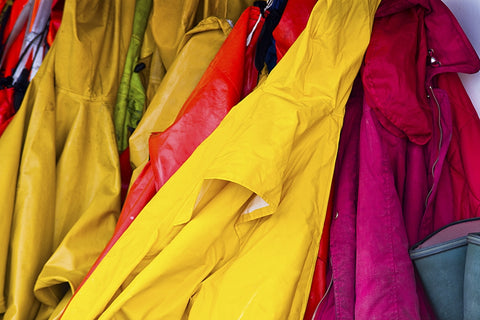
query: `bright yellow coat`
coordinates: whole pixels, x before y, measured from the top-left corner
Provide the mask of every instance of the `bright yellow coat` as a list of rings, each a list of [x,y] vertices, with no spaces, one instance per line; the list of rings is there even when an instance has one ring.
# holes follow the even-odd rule
[[[0,139],[0,164],[2,175],[0,186],[0,209],[2,229],[11,221],[11,230],[6,238],[2,230],[0,259],[8,262],[6,271],[2,263],[0,277],[6,280],[5,290],[2,284],[0,292],[6,291],[7,298],[4,319],[34,319],[40,305],[36,297],[46,304],[55,304],[70,287],[79,283],[112,234],[120,208],[120,174],[112,118],[113,109],[130,35],[135,1],[84,1],[66,0],[63,19],[55,41],[35,78],[30,85],[20,110]],[[39,282],[34,297],[34,285],[46,262],[47,276]]]
[[[158,192],[105,257],[71,301],[62,319],[263,319],[302,319],[308,297],[326,210],[345,105],[368,43],[374,16],[379,0],[318,0],[306,29],[262,85],[235,107],[212,134]]]
[[[34,291],[36,298],[43,303],[36,319],[56,318],[60,313],[74,291],[105,244],[105,239],[99,235],[112,235],[112,221],[103,221],[102,206],[92,206],[89,214],[77,223],[66,236],[56,251],[44,266],[35,283]],[[183,90],[186,96],[192,91],[197,77],[199,78],[223,42],[231,28],[227,20],[210,17],[203,20],[195,27],[184,34],[178,45],[179,52],[174,62],[170,65],[165,80],[162,73],[155,75],[162,78],[160,88],[164,89],[158,96],[162,102],[165,97],[169,105],[169,113],[177,114],[172,111],[181,108],[183,96],[179,92]],[[217,12],[221,15],[229,15],[235,20],[240,13],[241,8],[234,9],[244,2],[235,0],[236,6],[227,5],[231,9],[224,12],[228,1],[224,0],[216,0],[203,9],[197,8],[197,12],[182,12],[180,7],[175,6],[175,15],[185,15],[200,16],[199,12],[206,14]],[[162,33],[167,35],[177,32],[182,35],[186,26],[179,23],[171,25],[172,28],[177,28],[181,31],[167,29],[166,22],[156,20],[153,26],[163,26]],[[131,13],[121,8],[111,12],[110,20],[114,19],[121,21]],[[131,25],[129,21],[123,23],[121,29],[122,33],[129,32]],[[155,11],[169,3],[155,1],[154,6]],[[104,34],[98,33],[98,36],[117,37],[108,30],[103,30]],[[166,107],[156,121],[170,121],[164,114]],[[93,242],[90,246],[95,245],[95,251],[86,251],[89,241]],[[176,82],[168,74],[177,71]],[[188,80],[179,79],[180,74],[188,74]],[[192,0],[191,8],[198,6],[198,0]],[[105,153],[116,163],[118,157]],[[113,185],[111,181],[104,180],[105,187]],[[118,61],[114,67],[123,65],[123,61]],[[150,127],[142,125],[139,132]],[[93,22],[84,24],[87,29]],[[73,34],[71,29],[64,34]],[[166,43],[154,48],[162,48]],[[196,59],[191,59],[194,51]],[[91,10],[95,7],[90,7],[83,10]],[[157,130],[157,126],[152,129]],[[116,217],[117,211],[114,211]]]

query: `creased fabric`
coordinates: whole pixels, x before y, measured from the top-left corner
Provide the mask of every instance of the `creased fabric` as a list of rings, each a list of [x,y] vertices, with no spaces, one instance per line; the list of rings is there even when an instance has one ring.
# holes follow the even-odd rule
[[[55,41],[39,71],[30,85],[21,108],[0,138],[0,148],[2,173],[0,206],[2,215],[2,226],[8,221],[12,222],[10,236],[1,241],[2,252],[2,264],[7,266],[6,272],[2,270],[1,278],[6,280],[7,309],[3,319],[34,319],[41,303],[54,307],[66,291],[74,289],[98,255],[113,231],[119,212],[120,178],[112,116],[113,109],[132,24],[133,3],[118,1],[83,1],[66,0],[63,19]]]
[[[67,306],[63,319],[157,318],[226,319],[241,317],[251,319],[299,319],[303,317],[323,226],[345,105],[368,42],[378,1],[318,1],[306,29],[262,85],[233,108],[220,125],[195,151],[192,155],[155,195],[116,243]],[[341,47],[342,59],[336,58]]]

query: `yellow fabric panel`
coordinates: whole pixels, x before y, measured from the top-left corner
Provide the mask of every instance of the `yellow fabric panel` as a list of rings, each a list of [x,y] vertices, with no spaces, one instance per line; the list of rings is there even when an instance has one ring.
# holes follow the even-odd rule
[[[62,319],[216,319],[302,319],[307,302],[326,211],[345,105],[354,79],[358,71],[369,40],[374,14],[380,1],[320,0],[316,4],[305,31],[260,87],[234,107],[217,129],[200,145],[186,162],[156,194],[109,252],[70,302]]]
[[[197,84],[210,63],[213,59],[231,30],[229,23],[224,19],[210,17],[203,20],[195,27],[186,33],[181,42],[179,51],[176,57],[159,86],[141,121],[129,139],[130,151],[130,160],[136,168],[148,159],[148,140],[152,132],[160,132],[166,130],[174,121],[183,105]]]
[[[5,220],[11,219],[11,230],[9,238],[2,238],[2,261],[7,259],[7,270],[1,270],[1,277],[6,279],[7,308],[3,319],[34,319],[41,304],[34,295],[34,285],[43,268],[48,280],[40,278],[40,292],[38,298],[51,305],[60,300],[68,287],[77,285],[86,273],[111,236],[120,208],[120,174],[112,121],[112,114],[130,35],[135,1],[86,1],[66,0],[62,23],[55,40],[38,73],[31,83],[19,112],[0,139],[0,154],[12,154],[7,160],[2,157],[2,169],[11,184],[5,186],[2,179],[0,201]],[[8,259],[4,251],[9,248]]]
[[[222,19],[230,19],[234,24],[246,7],[252,4],[250,0],[187,0],[181,1],[155,0],[152,12],[152,23],[151,28],[153,36],[158,47],[166,70],[168,70],[175,59],[181,41],[185,33],[187,32],[205,18],[212,16]]]
[[[162,0],[156,0],[153,4],[152,13],[150,17],[141,51],[141,58],[148,62],[147,65],[148,70],[144,71],[143,74],[148,74],[148,83],[145,85],[147,101],[146,106],[150,104],[160,85],[165,74],[172,66],[177,58],[177,56],[185,43],[185,35],[193,28],[203,20],[210,17],[216,17],[220,19],[228,19],[233,25],[237,20],[242,12],[253,3],[249,0],[190,0],[178,2],[174,2]]]
[[[25,124],[27,115],[27,108],[21,108],[17,113],[0,138],[0,195],[1,199],[0,204],[0,213],[1,217],[0,230],[0,313],[5,312],[7,300],[6,295],[4,297],[7,265],[7,257],[9,248],[10,232],[16,193],[16,188],[15,188],[20,161],[21,153],[21,146],[23,145]],[[31,87],[35,85],[32,82]]]

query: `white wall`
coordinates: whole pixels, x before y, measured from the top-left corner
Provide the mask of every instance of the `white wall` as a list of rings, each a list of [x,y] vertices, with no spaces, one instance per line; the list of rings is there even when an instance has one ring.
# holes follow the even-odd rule
[[[478,54],[480,55],[480,0],[442,0],[450,9],[457,19]],[[460,74],[460,77],[478,113],[480,114],[480,72],[472,75]]]

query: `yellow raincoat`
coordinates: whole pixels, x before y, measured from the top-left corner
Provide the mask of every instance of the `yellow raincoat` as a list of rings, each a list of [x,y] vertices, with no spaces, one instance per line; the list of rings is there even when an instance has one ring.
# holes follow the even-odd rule
[[[263,84],[234,108],[217,128],[158,192],[105,257],[67,306],[63,319],[261,319],[301,319],[307,302],[328,200],[345,104],[369,41],[374,14],[380,0],[318,0],[306,29]]]
[[[37,286],[37,298],[44,303],[55,305],[69,287],[74,286],[81,280],[112,234],[120,208],[120,176],[117,151],[112,120],[112,114],[130,35],[134,1],[84,1],[66,0],[63,19],[55,41],[35,78],[30,85],[20,109],[0,139],[0,163],[2,174],[0,186],[0,206],[2,229],[11,220],[11,230],[7,239],[3,233],[0,245],[2,262],[7,261],[6,271],[2,265],[0,277],[7,280],[5,290],[7,297],[5,319],[34,319],[40,306],[34,295],[34,284],[48,259],[47,270],[48,275]]]
[[[105,222],[100,221],[102,217],[101,206],[91,206],[91,213],[78,223],[67,235],[61,244],[43,268],[35,284],[34,291],[36,298],[44,304],[36,319],[56,318],[72,294],[105,244],[105,239],[98,237],[103,234],[111,236],[112,230],[111,220],[105,227]],[[184,11],[180,6],[170,7],[169,2],[159,1],[154,1],[154,10],[161,11],[163,7],[169,7],[171,15],[163,20],[156,20],[150,26],[160,28],[162,35],[181,34],[180,42],[176,44],[179,50],[178,57],[167,69],[178,72],[175,86],[179,82],[178,74],[188,74],[188,80],[183,80],[178,87],[185,91],[184,95],[188,95],[195,85],[195,79],[203,74],[203,70],[216,53],[231,29],[230,24],[224,19],[210,17],[203,20],[194,28],[189,31],[190,26],[195,20],[190,21],[187,25],[174,20],[175,16],[192,17],[200,17],[208,14],[217,13],[221,16],[227,15],[232,19],[237,19],[246,1],[233,1],[236,5],[231,5],[225,0],[206,2],[201,9],[197,0],[192,0],[189,6],[188,1],[182,2],[190,9],[196,8],[197,12]],[[167,89],[160,93],[167,97],[171,108],[175,110],[176,104],[183,104],[181,95],[171,87],[174,81],[166,82]],[[129,11],[122,9],[110,12],[115,20],[124,20],[126,15],[130,20]],[[86,251],[91,255],[86,258],[84,244],[90,240],[95,242],[95,250]],[[131,28],[131,21],[121,24],[121,31],[126,34]],[[167,41],[158,46],[154,46],[155,50],[159,52],[169,45]],[[123,65],[123,61],[118,61],[114,66],[119,68]],[[112,184],[108,180],[104,180],[105,188]],[[85,23],[86,29],[94,23],[90,22]],[[150,75],[164,78],[161,71],[158,75]],[[196,60],[192,59],[194,49],[196,53]],[[112,161],[117,161],[116,155],[111,157]],[[96,7],[90,7],[83,10],[92,10]],[[69,29],[65,34],[74,34]],[[179,67],[175,66],[180,62],[184,63]],[[109,30],[104,30],[105,35],[109,34]],[[169,25],[167,21],[176,22]],[[154,67],[151,72],[157,71]],[[115,217],[118,211],[114,210]],[[190,56],[188,62],[186,56]],[[105,155],[111,156],[109,152]]]
[[[146,63],[149,75],[147,79],[143,79],[146,89],[147,109],[138,126],[129,139],[130,153],[130,159],[134,168],[140,168],[133,172],[132,183],[140,172],[148,158],[148,139],[151,133],[163,131],[173,123],[179,111],[219,49],[234,24],[238,19],[241,13],[251,4],[251,0],[189,0],[180,2],[155,1],[141,52],[142,61]]]
[[[136,169],[148,160],[148,140],[152,132],[158,132],[166,130],[175,120],[179,111],[197,84],[210,63],[213,59],[231,30],[230,24],[224,19],[219,19],[215,17],[210,17],[203,20],[196,26],[186,33],[179,45],[180,50],[157,89],[156,93],[136,129],[129,138],[130,154],[130,160]]]
[[[208,17],[212,16],[224,19],[230,19],[234,24],[244,9],[251,5],[251,0],[196,0],[176,1],[156,0],[154,2],[151,19],[151,33],[158,48],[161,60],[166,70],[168,70],[174,61],[177,55],[179,47],[186,32],[190,30],[202,20]]]
[[[147,75],[142,79],[146,90],[146,105],[149,106],[155,95],[158,96],[162,90],[163,94],[174,95],[168,92],[169,88],[163,84],[163,88],[159,88],[167,71],[177,75],[177,82],[183,82],[192,75],[195,80],[194,87],[206,68],[201,66],[205,63],[209,64],[218,49],[219,34],[213,36],[210,28],[216,28],[215,24],[212,24],[211,17],[215,17],[223,21],[228,21],[233,25],[238,19],[243,10],[252,4],[251,0],[202,0],[165,1],[155,0],[153,6],[152,11],[147,28],[140,57],[148,68],[140,74]],[[187,79],[184,92],[178,101],[182,101],[184,94],[190,94],[193,89],[187,90],[191,85]],[[205,37],[201,40],[212,41],[208,47],[208,42],[201,43],[195,39],[195,44],[189,44],[196,36]],[[192,47],[186,52],[180,52],[187,44]],[[197,50],[197,56],[190,56],[194,46]],[[179,58],[183,64],[183,68],[179,68]],[[225,27],[221,21],[220,26],[226,32]],[[170,71],[172,67],[176,67],[176,72]],[[183,103],[175,101],[175,106],[180,103],[180,108]],[[172,75],[170,75],[170,85],[172,85]],[[199,35],[203,32],[207,32],[207,35]],[[152,105],[157,106],[158,101]],[[203,59],[210,57],[208,61]],[[132,157],[136,156],[134,151]]]

